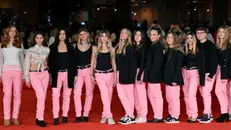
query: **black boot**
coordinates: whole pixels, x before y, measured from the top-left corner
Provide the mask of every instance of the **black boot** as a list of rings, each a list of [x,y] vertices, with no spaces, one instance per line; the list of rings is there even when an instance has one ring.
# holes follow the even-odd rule
[[[62,123],[67,123],[68,121],[67,117],[62,117]]]
[[[88,117],[83,116],[85,117],[83,117],[83,122],[88,122]]]
[[[41,127],[46,127],[47,125],[43,120],[39,121],[40,120],[36,119],[36,125],[40,126]]]
[[[73,122],[76,123],[82,122],[82,117],[76,117],[75,121]]]
[[[223,113],[225,114],[221,114],[219,118],[216,119],[216,122],[221,123],[226,122],[224,121],[229,122],[229,114],[227,113]]]
[[[54,118],[54,123],[52,124],[57,125],[59,124],[59,119],[58,118]]]

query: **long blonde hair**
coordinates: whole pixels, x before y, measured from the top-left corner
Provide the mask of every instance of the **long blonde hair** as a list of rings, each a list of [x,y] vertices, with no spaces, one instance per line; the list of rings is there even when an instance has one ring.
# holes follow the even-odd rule
[[[103,34],[107,34],[106,35],[108,39],[107,43],[107,47],[109,50],[111,54],[112,57],[112,43],[110,38],[110,34],[108,30],[104,29],[105,30],[101,30],[98,34],[98,39],[97,48],[98,52],[101,51],[102,51],[102,46],[103,48],[101,38]]]
[[[93,41],[91,36],[87,29],[83,28],[81,28],[78,33],[78,41],[76,42],[81,43],[80,33],[82,32],[86,32],[88,35],[88,41],[86,41],[90,44],[92,44]]]
[[[185,54],[188,55],[189,53],[189,44],[187,42],[188,36],[190,36],[191,35],[193,39],[193,45],[192,54],[194,54],[195,56],[197,49],[197,42],[195,34],[191,33],[187,33],[186,35],[185,42]]]
[[[229,34],[228,33],[229,37],[229,44],[231,44],[231,37],[230,39],[231,35],[231,27],[228,28]]]
[[[222,26],[218,28],[217,38],[216,42],[217,40],[217,44],[216,44],[218,49],[225,50],[226,50],[228,44],[229,36],[229,32],[227,27],[226,26]],[[221,29],[224,29],[225,33],[225,36],[222,43],[220,41],[219,34],[218,34]]]
[[[119,48],[123,48],[122,49],[122,53],[125,55],[126,54],[126,50],[127,46],[132,45],[133,45],[132,41],[131,38],[132,40],[132,35],[131,31],[127,28],[125,28],[121,30],[121,34],[123,30],[124,31],[125,30],[128,35],[128,38],[124,41],[124,45],[121,47],[120,43],[121,45],[122,41],[121,36],[119,39],[119,44],[115,47],[117,48],[118,46],[117,53],[119,53]]]

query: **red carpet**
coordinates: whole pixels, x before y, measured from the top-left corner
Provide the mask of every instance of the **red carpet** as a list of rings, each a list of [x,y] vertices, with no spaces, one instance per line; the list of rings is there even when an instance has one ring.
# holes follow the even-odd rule
[[[187,117],[185,113],[185,105],[182,97],[181,100],[181,118],[180,116],[181,123],[177,124],[164,124],[166,123],[158,124],[134,124],[125,126],[118,124],[111,126],[104,124],[100,124],[99,122],[101,118],[102,105],[99,93],[95,92],[92,109],[90,116],[89,123],[80,123],[76,124],[72,122],[75,120],[74,104],[73,97],[72,97],[70,110],[69,115],[69,123],[65,124],[61,124],[57,126],[53,126],[52,111],[51,92],[49,89],[47,96],[46,108],[45,115],[45,120],[49,125],[44,129],[53,130],[51,129],[60,130],[71,130],[75,129],[80,130],[104,130],[108,129],[113,130],[154,130],[152,129],[159,130],[186,130],[184,129],[191,130],[227,130],[231,128],[231,123],[218,124],[214,122],[209,124],[198,124],[200,123],[192,124],[188,124],[186,121]],[[41,128],[35,125],[36,100],[34,91],[31,89],[23,89],[22,96],[22,103],[19,118],[21,125],[19,126],[15,126],[11,125],[10,127],[3,127],[3,111],[2,98],[3,96],[2,87],[0,87],[0,97],[1,101],[0,106],[0,130],[20,130],[27,129],[39,130],[43,128]],[[116,123],[120,118],[120,117],[124,115],[124,111],[118,98],[117,94],[114,94],[112,104],[112,110]],[[219,104],[216,97],[213,95],[213,113],[214,117],[218,117],[220,112],[219,108]],[[200,110],[200,115],[203,108],[202,100],[199,96],[198,102],[198,106]],[[149,104],[149,111],[148,118],[151,119],[153,114]],[[167,103],[165,102],[164,109],[165,107],[164,113],[165,118],[167,114]]]

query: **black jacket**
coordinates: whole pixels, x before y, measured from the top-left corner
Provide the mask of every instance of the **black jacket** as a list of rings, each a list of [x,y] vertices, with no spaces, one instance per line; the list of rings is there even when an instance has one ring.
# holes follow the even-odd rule
[[[164,78],[164,82],[166,85],[173,86],[172,82],[173,83],[176,83],[178,85],[182,85],[184,84],[183,79],[182,73],[183,61],[184,55],[182,51],[175,49],[169,49],[166,54],[165,57],[165,61]]]
[[[120,59],[116,59],[117,70],[119,71],[119,83],[122,84],[131,84],[135,83],[136,72],[137,70],[136,54],[136,50],[134,46],[127,46],[126,50],[126,54],[123,54],[123,51],[120,57],[118,58]]]
[[[147,60],[145,68],[144,79],[145,82],[155,83],[159,83],[163,82],[163,65],[164,65],[163,63],[164,59],[163,48],[161,44],[162,43],[158,43],[151,45],[148,51],[147,56]]]
[[[51,87],[54,88],[58,87],[57,86],[58,68],[57,67],[57,60],[59,60],[57,56],[58,54],[58,46],[56,44],[52,44],[50,47],[50,52],[48,60],[49,71],[50,71],[52,79],[52,83]],[[68,87],[70,88],[74,88],[74,78],[77,74],[77,69],[75,63],[76,63],[75,60],[75,56],[74,47],[72,45],[68,44],[66,44],[67,48],[67,52],[69,56],[69,58],[62,62],[69,62],[69,66],[70,65],[68,69]]]
[[[217,50],[218,58],[218,64],[220,65],[221,79],[229,79],[230,77],[229,75],[231,66],[229,65],[231,65],[230,62],[231,52],[229,48],[225,49],[227,50]]]
[[[141,80],[141,77],[145,69],[146,56],[147,52],[147,47],[144,43],[143,45],[140,46],[142,47],[137,47],[136,52],[137,64],[137,68],[139,68],[139,71],[137,75],[137,79],[138,81]]]
[[[206,73],[209,73],[209,77],[212,78],[213,78],[213,77],[216,73],[218,63],[217,54],[216,48],[214,44],[213,42],[212,44],[212,42],[208,40],[204,43],[200,43],[200,42],[198,43],[199,47],[199,51],[201,52],[202,56],[203,63],[202,63],[204,68],[203,68],[204,70],[204,75],[203,73],[204,77]]]

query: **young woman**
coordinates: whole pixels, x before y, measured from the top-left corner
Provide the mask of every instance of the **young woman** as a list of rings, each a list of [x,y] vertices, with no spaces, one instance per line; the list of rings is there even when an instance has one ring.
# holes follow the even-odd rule
[[[196,42],[196,38],[195,34],[191,33],[187,33],[189,34],[186,34],[185,45],[185,53],[183,65],[183,70],[182,75],[183,73],[184,84],[183,88],[184,98],[186,106],[186,110],[188,117],[188,118],[187,122],[191,123],[195,123],[197,120],[198,113],[197,102],[196,97],[199,84],[203,85],[204,84],[202,80],[200,83],[200,76],[200,72],[202,72],[201,63],[201,54],[198,49]]]
[[[21,91],[23,86],[22,84],[23,74],[24,52],[23,46],[19,37],[19,33],[16,28],[15,26],[9,26],[5,31],[2,40],[0,51],[0,80],[3,84],[3,93],[4,91],[3,102],[4,122],[5,127],[10,125],[11,111],[11,102],[12,92],[13,94],[13,112],[12,116],[13,124],[15,125],[19,125],[18,117],[20,108],[21,100]],[[13,88],[13,93],[12,91]]]
[[[24,65],[24,72],[26,84],[30,89],[31,84],[35,91],[37,100],[36,122],[37,125],[41,127],[45,127],[47,125],[44,121],[44,116],[45,104],[46,96],[49,80],[49,76],[47,63],[47,59],[50,51],[48,47],[46,47],[46,44],[44,40],[44,34],[40,32],[36,32],[32,47],[29,48],[26,54]]]
[[[224,26],[221,26],[218,30],[217,38],[216,42],[218,57],[218,65],[216,75],[216,79],[215,92],[219,102],[220,106],[221,113],[220,117],[215,120],[218,122],[222,122],[226,121],[227,122],[229,121],[228,106],[228,100],[227,87],[227,83],[229,78],[230,64],[230,50],[228,44],[229,35],[228,32],[228,28]]]
[[[213,88],[215,78],[214,74],[215,75],[217,67],[217,54],[215,45],[211,41],[207,40],[207,29],[203,27],[199,27],[196,31],[196,35],[198,39],[198,43],[200,52],[202,52],[202,65],[203,63],[202,69],[205,71],[201,72],[200,78],[202,79],[199,81],[203,81],[204,83],[204,85],[202,85],[199,87],[200,93],[203,99],[204,107],[203,115],[199,118],[197,119],[201,122],[199,123],[209,123],[213,120],[212,113],[211,109],[212,111],[211,104],[212,106],[211,92]]]
[[[59,123],[59,109],[60,107],[59,102],[60,92],[63,85],[63,100],[62,111],[63,109],[62,118],[62,123],[67,123],[68,121],[67,116],[68,118],[68,114],[70,102],[70,96],[75,83],[73,82],[77,80],[76,72],[75,59],[74,47],[67,42],[66,30],[60,30],[55,41],[55,43],[50,46],[49,65],[49,69],[51,74],[52,80],[52,95],[53,111],[54,125],[58,125]]]
[[[161,30],[158,28],[154,28],[156,27],[152,28],[151,27],[149,37],[151,41],[151,45],[148,51],[147,55],[147,59],[144,76],[144,81],[148,83],[148,95],[154,114],[155,114],[153,119],[148,121],[148,122],[153,123],[159,123],[163,122],[163,100],[161,86],[161,82],[163,82],[162,74],[163,70],[163,61],[164,57],[163,50],[164,50],[160,42],[161,40]]]
[[[179,42],[175,33],[169,32],[166,36],[166,41],[167,43],[166,48],[167,46],[166,53],[166,58],[164,72],[164,80],[166,95],[166,99],[168,103],[168,109],[169,115],[166,119],[165,122],[168,123],[179,123],[180,107],[180,85],[183,85],[182,67],[183,63],[183,53],[181,49],[180,48]]]
[[[113,87],[115,86],[116,80],[116,72],[115,53],[114,48],[112,48],[112,44],[110,40],[110,35],[108,31],[106,30],[101,30],[99,33],[98,45],[97,46],[93,46],[92,51],[91,70],[91,75],[93,82],[97,82],[101,95],[101,99],[103,103],[103,109],[102,118],[100,122],[101,123],[106,123],[107,120],[109,122],[107,123],[111,125],[115,124],[111,111],[111,103],[113,91]]]
[[[147,50],[145,40],[145,35],[143,31],[141,30],[136,30],[134,34],[134,42],[136,49],[137,68],[137,72],[135,84],[134,89],[134,94],[135,108],[137,112],[136,124],[137,123],[146,123],[147,119],[147,110],[148,112],[147,105],[146,86],[146,84],[144,81],[143,83],[143,74],[145,67],[146,54]]]
[[[93,98],[94,84],[91,79],[90,71],[92,50],[92,41],[89,32],[85,29],[80,29],[79,32],[78,42],[75,46],[75,52],[76,56],[75,61],[77,65],[78,76],[78,80],[75,82],[74,97],[75,106],[76,118],[74,122],[77,123],[82,121],[84,122],[88,122],[88,118],[90,110],[91,110],[92,102]],[[83,84],[85,84],[86,90],[86,96],[84,110],[82,119],[82,106],[81,99]]]
[[[124,124],[130,124],[135,123],[134,112],[134,86],[137,68],[136,57],[135,58],[136,52],[135,48],[132,44],[131,39],[131,34],[130,30],[126,29],[122,29],[120,36],[119,42],[116,48],[117,48],[116,55],[117,75],[118,79],[117,84],[117,90],[119,98],[125,110],[126,114],[125,116],[120,119],[119,123]]]

